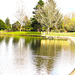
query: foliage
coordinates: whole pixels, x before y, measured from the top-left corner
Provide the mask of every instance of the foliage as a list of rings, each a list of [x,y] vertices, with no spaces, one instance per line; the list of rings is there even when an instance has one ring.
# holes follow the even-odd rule
[[[44,5],[44,4],[43,0],[39,0],[35,8],[34,9],[33,14],[34,14],[32,19],[31,17],[31,22],[32,22],[31,26],[33,27],[33,31],[38,31],[36,30],[41,31],[42,26],[41,25],[37,20],[36,17],[36,12],[40,9],[38,8],[42,8]]]
[[[21,31],[25,31],[25,26],[22,26],[22,27]]]
[[[55,30],[51,30],[51,32],[57,32],[57,33],[61,31],[56,29]]]
[[[67,31],[71,32],[75,32],[75,18],[74,18],[70,19],[70,21],[65,25],[67,26],[65,26]]]
[[[66,30],[64,29],[60,29],[60,32],[66,32]]]
[[[44,6],[41,8],[39,7],[37,11],[38,12],[34,12],[36,13],[35,17],[40,24],[42,25],[46,25],[48,29],[53,27],[54,26],[55,26],[57,30],[57,25],[59,21],[60,20],[61,22],[60,18],[61,19],[62,16],[59,11],[56,7],[56,2],[55,4],[54,0],[48,0],[48,2],[46,2]]]
[[[39,22],[38,24],[38,22],[35,18],[31,18],[31,23],[32,21],[31,26],[33,27],[33,31],[35,31],[39,30],[40,31],[41,30],[41,26]]]
[[[33,9],[35,9],[34,13],[35,15],[36,13],[35,12],[38,11],[39,7],[41,8],[45,5],[44,4],[43,0],[39,0],[35,8]]]
[[[64,30],[65,28],[67,31],[67,27],[70,21],[70,18],[68,16],[64,16],[63,21]]]
[[[27,31],[31,31],[33,29],[31,25],[31,21],[27,21],[26,25],[25,26],[25,30]]]
[[[7,25],[10,25],[10,21],[8,17],[7,17],[5,21],[6,26]]]
[[[62,19],[63,15],[62,17],[62,14],[58,22],[57,23],[57,29],[63,29],[64,27],[63,23],[64,23]]]
[[[0,30],[5,30],[7,27],[5,23],[4,24],[3,20],[0,19]]]
[[[26,25],[25,28],[26,31],[31,31],[33,28],[32,29],[31,25]]]
[[[42,31],[46,31],[47,27],[45,26],[43,26],[42,29]]]
[[[17,21],[13,24],[12,25],[12,30],[15,31],[19,31],[20,29],[21,24]]]
[[[7,26],[7,27],[8,32],[11,28],[11,26],[9,18],[7,17],[5,21],[5,23]]]

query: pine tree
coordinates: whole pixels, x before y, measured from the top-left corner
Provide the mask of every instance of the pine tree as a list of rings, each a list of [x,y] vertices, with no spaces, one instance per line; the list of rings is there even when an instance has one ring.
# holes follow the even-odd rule
[[[44,2],[41,0],[39,0],[35,8],[34,7],[33,15],[34,13],[32,20],[31,18],[32,24],[30,25],[34,28],[32,29],[36,31],[37,30],[39,30],[40,32],[41,28],[41,24],[38,22],[36,16],[37,18],[37,14],[36,14],[39,9],[40,7],[40,9],[44,6]]]
[[[8,17],[7,17],[5,21],[6,26],[7,25],[10,25],[10,21]]]

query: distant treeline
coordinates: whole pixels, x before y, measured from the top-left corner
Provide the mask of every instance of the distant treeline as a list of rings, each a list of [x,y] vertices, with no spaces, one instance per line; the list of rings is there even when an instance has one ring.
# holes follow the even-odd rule
[[[33,14],[33,18],[32,16],[29,20],[28,18],[29,17],[25,15],[24,17],[22,11],[20,15],[20,12],[18,12],[19,18],[18,16],[18,21],[14,22],[16,23],[10,24],[10,19],[7,17],[4,23],[0,18],[0,30],[13,31],[46,31],[50,32],[48,31],[55,32],[75,32],[75,18],[74,17],[75,13],[70,14],[73,16],[71,18],[67,16],[62,16],[64,15],[60,13],[59,9],[58,9],[54,0],[47,0],[47,2],[45,3],[41,0],[39,0],[37,4],[33,9],[34,9]],[[23,9],[18,9],[21,10],[25,10]]]

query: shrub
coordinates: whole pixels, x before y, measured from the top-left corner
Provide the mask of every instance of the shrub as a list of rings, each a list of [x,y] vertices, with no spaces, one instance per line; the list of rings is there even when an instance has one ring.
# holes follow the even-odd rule
[[[5,23],[0,19],[0,30],[5,30],[7,27]]]
[[[12,25],[12,30],[15,31],[19,31],[20,29],[21,24],[17,21],[13,24]]]
[[[51,30],[51,32],[60,32],[60,30]]]
[[[60,32],[66,32],[66,30],[64,29],[60,29]]]

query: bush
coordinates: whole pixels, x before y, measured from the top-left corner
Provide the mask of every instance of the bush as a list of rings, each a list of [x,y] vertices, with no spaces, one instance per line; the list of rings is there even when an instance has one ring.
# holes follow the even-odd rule
[[[21,24],[17,21],[13,24],[12,25],[12,30],[15,31],[19,31],[21,26]]]
[[[31,25],[26,25],[25,28],[26,31],[31,31],[33,28],[32,29]]]
[[[67,24],[66,30],[69,32],[75,32],[75,25],[73,24],[69,24],[68,26]]]
[[[60,32],[66,32],[66,30],[64,29],[60,29]]]
[[[5,30],[7,27],[5,23],[3,23],[5,22],[0,19],[0,30]]]
[[[59,30],[51,30],[51,32],[55,32],[59,33],[61,31]]]

